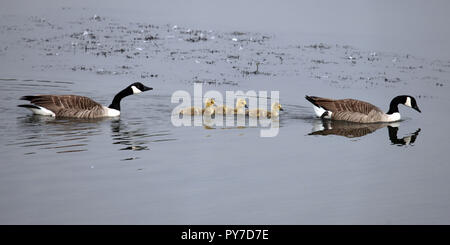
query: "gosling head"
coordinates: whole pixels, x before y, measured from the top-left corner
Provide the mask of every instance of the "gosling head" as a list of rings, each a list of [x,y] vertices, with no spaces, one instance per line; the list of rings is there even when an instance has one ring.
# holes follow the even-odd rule
[[[284,111],[284,110],[279,102],[274,102],[272,105],[272,111]]]
[[[215,104],[215,100],[212,98],[207,98],[205,101],[205,103],[206,107],[210,107],[214,105]]]
[[[236,103],[236,108],[248,108],[248,106],[246,100],[242,98],[239,98]]]

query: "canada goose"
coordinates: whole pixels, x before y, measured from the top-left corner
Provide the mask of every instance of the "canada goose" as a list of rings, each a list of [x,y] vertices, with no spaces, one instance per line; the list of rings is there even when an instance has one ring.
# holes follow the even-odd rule
[[[354,122],[361,123],[390,122],[399,121],[401,118],[398,108],[398,104],[403,104],[416,110],[421,112],[417,105],[415,98],[408,95],[400,95],[391,100],[389,111],[385,113],[377,107],[369,103],[363,101],[351,99],[345,99],[337,100],[312,96],[306,96],[305,98],[314,105],[314,110],[316,115],[321,118]]]
[[[271,107],[271,111],[264,110],[264,109],[257,108],[257,109],[248,110],[246,113],[247,114],[251,117],[266,118],[274,118],[279,116],[279,111],[283,111],[283,108],[282,108],[280,103],[278,102],[274,102]]]
[[[34,114],[50,116],[58,118],[84,118],[89,119],[107,117],[115,117],[120,115],[120,101],[125,97],[133,94],[137,94],[145,91],[152,90],[152,88],[144,86],[141,82],[137,82],[130,85],[115,95],[113,100],[109,107],[104,106],[87,97],[74,95],[46,95],[24,96],[19,99],[24,100],[28,100],[32,104],[23,104],[17,106],[26,108],[32,111]]]
[[[235,108],[229,107],[225,105],[221,105],[216,107],[215,109],[215,113],[217,114],[226,115],[241,114],[245,114],[245,109],[243,108],[248,108],[246,100],[242,98],[239,98],[236,102],[236,106]]]
[[[210,115],[214,113],[214,109],[213,105],[215,104],[215,100],[212,98],[207,98],[205,101],[205,108],[202,108],[193,106],[184,108],[179,111],[180,114],[187,115],[200,115],[204,113],[206,110],[206,113]]]

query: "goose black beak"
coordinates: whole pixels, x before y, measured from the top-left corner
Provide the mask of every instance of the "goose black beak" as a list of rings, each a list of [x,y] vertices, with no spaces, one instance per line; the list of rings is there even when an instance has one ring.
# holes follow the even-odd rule
[[[420,114],[421,112],[421,111],[416,105],[413,109],[417,110]]]
[[[143,91],[153,90],[153,88],[144,86]]]

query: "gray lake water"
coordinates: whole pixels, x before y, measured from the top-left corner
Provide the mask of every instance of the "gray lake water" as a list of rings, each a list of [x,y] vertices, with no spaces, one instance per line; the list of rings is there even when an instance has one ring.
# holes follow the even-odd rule
[[[22,1],[3,1],[0,13],[0,224],[450,224],[450,164],[446,154],[449,149],[450,138],[446,127],[449,121],[450,52],[449,3],[445,1],[385,1],[320,1],[306,2],[234,1],[214,2],[154,1],[79,3],[46,0],[38,3]],[[170,118],[173,107],[171,96],[177,90],[193,91],[194,84],[201,84],[204,91],[278,91],[285,111],[281,113],[279,135],[271,138],[260,138],[261,127],[173,127]],[[136,80],[155,90],[124,98],[120,119],[86,120],[55,119],[31,115],[29,111],[17,107],[23,95],[46,94],[74,94],[86,96],[108,106],[116,93]],[[391,98],[408,93],[416,98],[422,114],[400,105],[403,121],[393,124],[359,125],[323,121],[315,118],[310,103],[303,98],[305,94],[335,98],[352,98],[365,100],[387,111]]]

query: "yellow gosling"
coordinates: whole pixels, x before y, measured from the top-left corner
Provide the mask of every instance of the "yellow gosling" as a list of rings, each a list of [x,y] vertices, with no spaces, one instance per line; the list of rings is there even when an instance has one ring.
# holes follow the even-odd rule
[[[274,102],[271,107],[271,111],[269,111],[262,109],[258,108],[256,109],[248,110],[247,113],[250,117],[265,118],[274,118],[279,116],[279,111],[283,111],[283,108],[282,108],[280,103],[276,102]]]
[[[215,105],[215,100],[211,98],[207,98],[209,99],[206,99],[205,104],[205,108],[202,109],[202,113],[206,115],[210,115],[214,114],[215,110],[214,103]]]
[[[234,108],[234,114],[244,114],[246,113],[245,108],[248,108],[246,100],[242,98],[241,98],[237,100],[236,104],[236,108]]]
[[[179,113],[183,115],[200,115],[204,113],[205,109],[203,108],[192,106],[193,107],[189,107],[181,109]],[[210,98],[207,98],[205,101],[206,107],[204,108],[208,108],[213,106],[215,102],[214,99]],[[208,110],[210,110],[209,108]]]

